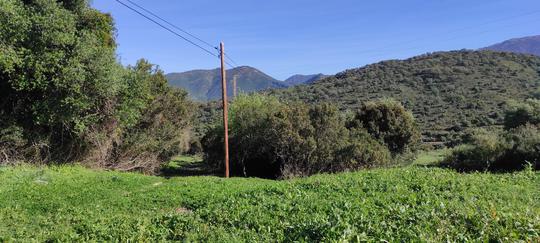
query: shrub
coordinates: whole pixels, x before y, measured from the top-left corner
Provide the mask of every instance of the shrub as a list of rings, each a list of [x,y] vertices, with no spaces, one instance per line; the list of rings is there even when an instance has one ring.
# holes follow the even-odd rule
[[[524,102],[511,102],[508,107],[505,116],[504,124],[506,129],[510,129],[519,127],[527,124],[528,123],[538,125],[536,124],[540,124],[540,100],[534,99],[529,99]]]
[[[489,131],[482,129],[476,129],[470,136],[468,144],[456,147],[451,152],[448,157],[443,160],[442,165],[462,171],[480,171],[492,169],[497,169],[500,158],[504,156],[509,147],[502,135],[497,132]]]
[[[10,163],[17,162],[20,158],[20,151],[24,146],[27,142],[23,135],[23,130],[21,127],[14,125],[10,125],[8,126],[4,125],[0,127],[0,161],[4,161],[6,163]]]
[[[155,172],[163,162],[167,161],[174,156],[188,152],[192,144],[197,142],[191,140],[192,112],[189,107],[190,103],[187,100],[187,93],[183,90],[173,88],[166,91],[161,94],[152,102],[148,108],[144,110],[145,114],[141,118],[135,126],[126,131],[122,143],[118,148],[119,152],[118,157],[114,159],[117,161],[115,168],[119,168],[125,170],[132,170],[136,169],[148,172]]]
[[[537,169],[540,169],[540,132],[539,128],[540,116],[540,101],[531,99],[523,103],[514,103],[510,105],[505,117],[505,131],[492,131],[480,130],[480,133],[474,133],[466,146],[459,147],[454,150],[449,157],[442,164],[462,171],[480,170],[509,171],[519,170],[524,168],[528,164]]]
[[[533,168],[540,169],[540,130],[538,126],[528,124],[515,129],[513,129],[506,134],[506,139],[511,147],[507,152],[504,158],[502,159],[500,167],[509,170],[516,170],[524,168],[525,164],[530,164]]]
[[[532,94],[532,98],[536,99],[540,99],[540,87],[536,89]]]
[[[412,113],[408,111],[398,102],[391,100],[383,100],[375,102],[366,102],[360,107],[352,121],[348,125],[349,128],[364,128],[377,139],[386,144],[392,153],[396,154],[405,152],[408,150],[414,150],[419,143],[420,139],[420,133],[418,129]]]
[[[393,158],[390,152],[386,146],[373,138],[367,131],[354,129],[350,131],[351,134],[350,143],[338,152],[337,161],[340,161],[340,167],[335,171],[343,171],[353,169],[376,167],[383,166],[390,164]]]
[[[337,172],[387,164],[390,159],[390,154],[387,148],[376,140],[363,129],[348,130],[345,125],[345,119],[336,107],[328,104],[309,106],[299,103],[284,104],[272,97],[257,94],[249,96],[243,95],[236,98],[230,109],[230,133],[231,171],[234,175],[263,177],[268,178],[279,178],[310,175],[323,172]],[[223,148],[223,129],[222,125],[217,125],[207,134],[203,140],[207,161],[214,167],[222,168]]]
[[[235,175],[256,175],[263,177],[275,177],[279,170],[274,163],[274,156],[270,151],[272,144],[268,144],[269,139],[269,118],[281,109],[282,104],[278,102],[275,98],[259,95],[240,95],[234,101],[230,107],[229,118],[229,131],[231,156],[231,173]],[[204,137],[202,143],[205,153],[206,160],[212,167],[219,168],[223,168],[223,126],[219,120],[219,123],[209,130]],[[257,171],[263,171],[260,175]]]

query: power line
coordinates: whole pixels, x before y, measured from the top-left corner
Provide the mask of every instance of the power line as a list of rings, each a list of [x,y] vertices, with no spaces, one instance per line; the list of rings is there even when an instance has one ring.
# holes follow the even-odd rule
[[[125,0],[128,2],[142,10],[156,18],[160,20],[178,30],[201,42],[202,43],[211,48],[218,50],[218,47],[215,46],[190,33],[187,31],[168,21],[149,10],[145,8],[130,0]]]
[[[227,65],[231,68],[235,68],[239,65],[234,64],[236,65],[231,64],[229,61],[226,60],[224,61],[226,65]],[[224,56],[225,58],[230,60],[230,61],[234,63],[234,61],[228,57],[228,56],[225,52]]]
[[[229,55],[225,53],[224,55],[226,59],[227,59],[231,62],[236,66],[239,66],[233,59],[229,57]]]
[[[133,11],[150,21],[156,24],[162,28],[181,38],[186,41],[204,51],[213,56],[217,58],[219,58],[220,57],[216,54],[210,51],[198,44],[192,41],[178,33],[174,31],[148,16],[144,14],[130,6],[119,0],[115,0],[119,3]]]
[[[158,19],[178,30],[186,34],[202,43],[207,46],[218,51],[220,49],[196,36],[188,32],[161,17],[147,9],[137,4],[130,0],[125,0],[130,3]],[[219,56],[213,53],[207,49],[197,44],[167,27],[157,21],[124,3],[120,0],[116,0],[116,1],[147,19],[163,28],[176,35],[188,42],[194,45],[213,56],[219,58]],[[230,55],[225,54],[224,57],[230,61],[225,61],[225,64],[232,68],[236,68],[238,65],[233,59],[228,56]]]

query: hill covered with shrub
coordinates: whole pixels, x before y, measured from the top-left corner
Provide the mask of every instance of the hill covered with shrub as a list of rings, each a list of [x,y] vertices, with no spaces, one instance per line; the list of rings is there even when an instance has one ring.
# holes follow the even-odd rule
[[[506,103],[511,99],[522,100],[534,95],[540,85],[540,58],[528,55],[487,51],[467,51],[440,52],[423,55],[404,60],[390,60],[343,72],[308,85],[302,85],[283,90],[277,90],[270,92],[286,100],[298,100],[311,103],[329,102],[337,104],[342,109],[354,109],[361,106],[362,102],[383,98],[391,98],[402,103],[407,109],[411,110],[419,123],[424,135],[424,140],[428,142],[446,142],[454,140],[466,128],[502,125]]]

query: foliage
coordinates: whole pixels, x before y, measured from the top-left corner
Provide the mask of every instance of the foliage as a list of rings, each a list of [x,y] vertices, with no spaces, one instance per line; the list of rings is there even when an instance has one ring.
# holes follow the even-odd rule
[[[478,130],[478,134],[474,134],[466,146],[459,147],[452,152],[450,156],[443,161],[443,165],[465,171],[476,170],[488,170],[503,171],[524,169],[528,164],[533,168],[540,169],[540,133],[538,115],[540,111],[540,107],[537,100],[528,100],[525,102],[512,105],[505,115],[505,122],[506,126],[504,131],[488,131],[484,129]]]
[[[506,134],[507,140],[511,146],[511,150],[507,152],[504,162],[507,162],[501,166],[505,168],[516,169],[522,169],[527,165],[529,165],[536,169],[540,169],[540,127],[528,124],[523,126],[513,129]]]
[[[420,133],[418,129],[413,116],[411,112],[407,111],[401,104],[392,100],[382,100],[375,102],[365,102],[358,110],[355,116],[348,126],[358,128],[362,128],[366,129],[368,133],[388,146],[391,152],[396,153],[402,153],[408,150],[413,150],[414,146],[418,145],[420,138]]]
[[[519,127],[527,124],[540,125],[540,100],[534,99],[529,99],[524,102],[514,102],[510,104],[506,111],[504,124],[506,129],[510,129]]]
[[[46,168],[16,167],[0,167],[0,236],[0,241],[78,242],[83,241],[159,242],[164,241],[213,242],[325,242],[344,241],[433,242],[485,242],[489,241],[534,242],[540,238],[539,198],[540,176],[539,172],[524,172],[509,174],[460,174],[449,170],[418,168],[380,169],[335,175],[323,175],[288,181],[272,181],[257,179],[234,178],[226,180],[212,177],[185,177],[168,179],[137,174],[102,171],[92,171],[77,167],[63,167]]]
[[[341,110],[354,110],[362,106],[363,102],[385,98],[391,98],[402,103],[407,109],[412,111],[419,124],[425,142],[440,143],[444,142],[450,144],[461,136],[467,128],[501,125],[504,119],[504,104],[511,99],[521,100],[530,97],[530,90],[535,90],[540,87],[540,58],[528,55],[487,51],[464,51],[440,52],[423,55],[404,60],[396,60],[386,61],[356,69],[348,70],[331,77],[320,80],[310,85],[302,85],[283,90],[276,90],[271,93],[288,100],[298,100],[310,103],[330,103],[337,104]]]
[[[471,136],[469,144],[460,146],[452,150],[450,154],[442,163],[462,171],[480,171],[492,169],[498,169],[497,163],[504,155],[509,148],[508,144],[504,140],[500,134],[496,132],[483,130],[484,129],[477,129]]]
[[[115,167],[121,160],[134,161],[133,155],[126,156],[127,151],[135,151],[161,159],[179,151],[187,150],[182,140],[190,140],[189,130],[191,117],[185,92],[173,90],[166,86],[166,80],[162,72],[144,60],[138,62],[134,67],[124,68],[116,60],[113,22],[111,16],[90,8],[85,0],[48,1],[44,0],[8,0],[0,2],[0,150],[0,164],[20,160],[35,162],[60,162],[83,161],[99,166]],[[134,139],[143,139],[147,142],[137,143]]]
[[[322,104],[310,106],[300,103],[282,103],[274,97],[256,94],[251,96],[241,95],[231,105],[229,122],[230,126],[229,139],[231,154],[231,168],[233,175],[256,176],[268,178],[303,176],[324,172],[336,172],[352,170],[363,168],[388,165],[393,155],[398,155],[407,150],[414,142],[413,134],[417,133],[414,126],[414,120],[411,115],[395,103],[384,103],[386,120],[379,120],[380,117],[367,115],[359,112],[355,121],[346,122],[346,115],[342,113],[334,106],[327,104]],[[206,161],[216,168],[223,168],[223,127],[221,123],[209,131],[203,140],[206,156]],[[370,134],[368,128],[357,124],[361,120],[373,126],[388,127],[389,123],[403,122],[409,125],[398,129],[393,127],[384,131],[383,137],[379,137],[375,134]],[[402,146],[400,150],[395,149],[392,155],[385,143]],[[387,122],[379,125],[378,122]],[[347,122],[352,125],[346,126]]]
[[[191,123],[192,110],[187,101],[187,94],[184,90],[174,89],[167,89],[154,99],[152,103],[144,110],[145,114],[141,116],[137,124],[125,132],[123,143],[119,147],[119,155],[117,168],[131,170],[136,169],[148,172],[156,172],[161,163],[167,161],[174,156],[188,152],[192,146]],[[125,164],[124,160],[130,162]]]
[[[536,99],[540,99],[540,87],[538,88],[537,89],[537,90],[532,93],[532,98]]]

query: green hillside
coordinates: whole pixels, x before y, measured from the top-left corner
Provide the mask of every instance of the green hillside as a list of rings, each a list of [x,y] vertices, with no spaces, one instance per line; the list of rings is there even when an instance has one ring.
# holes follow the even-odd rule
[[[428,142],[448,141],[455,131],[459,132],[469,127],[478,127],[501,124],[505,102],[511,99],[520,100],[530,96],[540,85],[540,58],[528,55],[482,51],[453,51],[429,54],[415,57],[405,60],[396,60],[386,61],[356,69],[348,70],[331,77],[318,81],[311,85],[302,85],[283,90],[272,91],[275,94],[286,99],[310,102],[332,102],[344,109],[356,108],[364,101],[382,98],[392,98],[402,102],[408,109],[412,110],[421,127]]]
[[[220,69],[216,69],[212,70],[196,70],[180,73],[171,73],[166,75],[170,85],[183,88],[187,90],[191,98],[200,101],[216,100],[221,98],[221,76]],[[228,95],[232,96],[233,92],[232,83],[233,76],[237,76],[237,84],[238,92],[247,92],[245,93],[275,88],[285,88],[287,85],[283,82],[279,81],[260,71],[251,67],[245,66],[227,70],[228,90]]]
[[[26,167],[0,167],[0,241],[75,242],[81,241],[120,242],[194,241],[199,242],[282,242],[377,241],[400,242],[524,241],[535,242],[540,239],[540,173],[528,171],[512,174],[461,174],[447,170],[422,168],[384,169],[332,175],[323,175],[288,181],[273,181],[258,179],[191,177],[169,179],[128,173],[92,171],[78,167],[57,167],[42,169]]]

